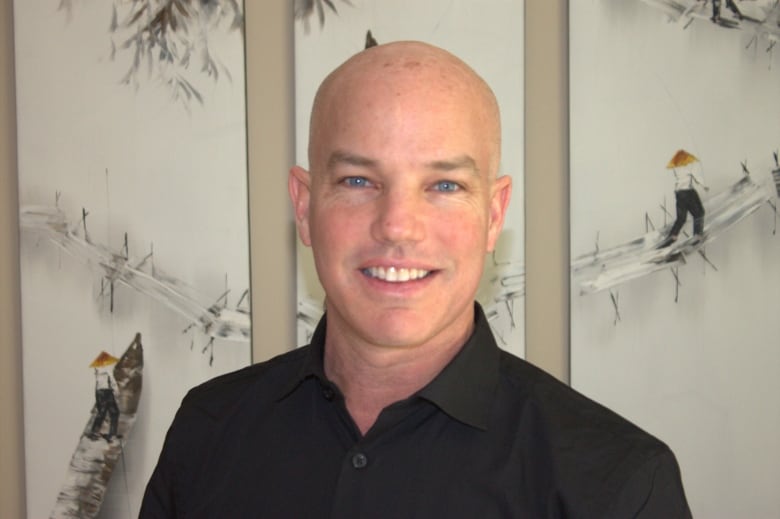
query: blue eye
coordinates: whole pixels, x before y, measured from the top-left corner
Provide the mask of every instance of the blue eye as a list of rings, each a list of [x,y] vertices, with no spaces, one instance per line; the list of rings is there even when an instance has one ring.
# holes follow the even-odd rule
[[[369,185],[369,181],[364,177],[345,177],[342,181],[346,186],[351,187],[365,187]]]
[[[454,192],[460,189],[460,187],[457,183],[450,181],[441,181],[436,183],[434,187],[437,191],[446,192]]]

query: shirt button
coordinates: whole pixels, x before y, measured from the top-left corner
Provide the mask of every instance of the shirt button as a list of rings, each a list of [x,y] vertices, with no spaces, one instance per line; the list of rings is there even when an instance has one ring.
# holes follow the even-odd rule
[[[356,469],[361,469],[367,466],[368,462],[368,459],[366,455],[362,453],[358,453],[352,456],[352,466]]]
[[[322,392],[324,398],[328,401],[332,401],[335,397],[335,393],[333,389],[329,387],[323,387]]]

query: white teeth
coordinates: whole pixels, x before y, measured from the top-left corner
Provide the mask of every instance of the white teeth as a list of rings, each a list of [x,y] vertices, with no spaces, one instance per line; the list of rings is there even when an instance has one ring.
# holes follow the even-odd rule
[[[373,267],[365,269],[363,271],[372,277],[389,282],[403,282],[417,280],[429,275],[429,271],[415,268],[402,268],[390,267],[386,268],[382,267]]]

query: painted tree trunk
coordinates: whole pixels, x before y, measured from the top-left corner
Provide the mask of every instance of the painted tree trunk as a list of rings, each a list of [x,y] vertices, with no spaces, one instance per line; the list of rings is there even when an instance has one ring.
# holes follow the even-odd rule
[[[68,472],[54,508],[51,513],[51,518],[78,518],[83,519],[94,518],[98,514],[113,470],[122,452],[123,442],[127,437],[134,423],[142,389],[143,352],[140,333],[137,333],[131,343],[114,368],[113,372],[118,391],[117,405],[120,411],[117,430],[117,437],[106,439],[106,435],[95,436],[90,432],[97,413],[97,406],[93,406],[90,417],[71,460]],[[103,429],[107,430],[109,423],[103,423]]]

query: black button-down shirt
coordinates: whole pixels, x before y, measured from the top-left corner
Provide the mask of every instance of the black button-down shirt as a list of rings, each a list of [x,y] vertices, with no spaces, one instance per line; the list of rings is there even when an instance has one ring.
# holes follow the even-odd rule
[[[325,318],[318,326],[311,345],[211,381],[192,390],[184,400],[169,431],[159,461],[146,490],[140,517],[237,518],[503,518],[580,517],[585,518],[690,517],[677,464],[669,447],[603,407],[591,401],[530,364],[498,349],[481,309],[477,306],[475,332],[459,353],[430,384],[411,397],[385,408],[369,431],[363,437],[347,412],[342,393],[323,373]]]

